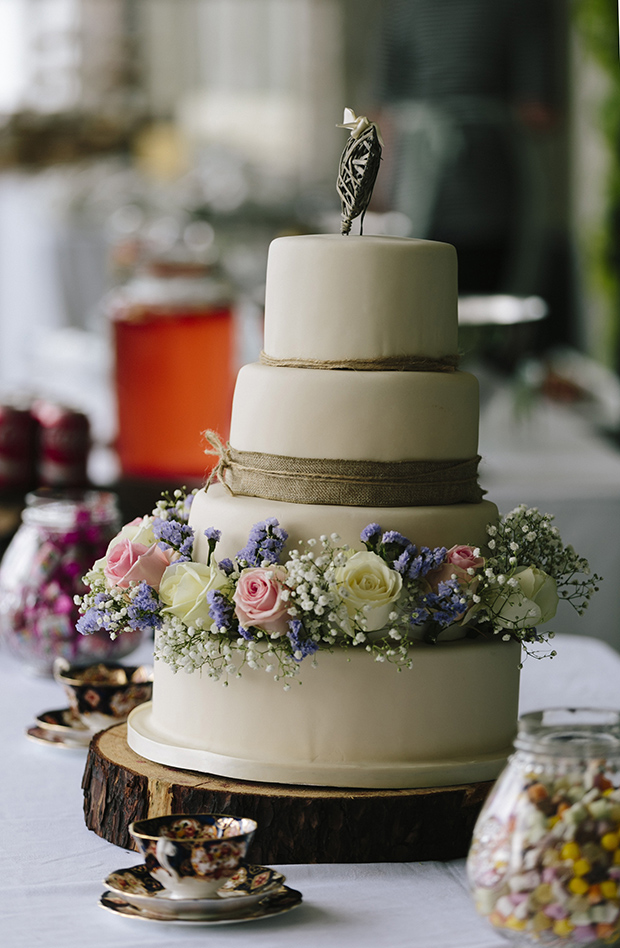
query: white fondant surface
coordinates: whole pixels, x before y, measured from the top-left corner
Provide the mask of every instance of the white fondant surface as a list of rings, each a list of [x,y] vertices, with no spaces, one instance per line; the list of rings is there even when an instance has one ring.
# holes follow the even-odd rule
[[[264,671],[247,669],[226,687],[199,672],[174,674],[166,663],[156,662],[153,703],[137,710],[129,720],[129,742],[136,752],[165,764],[249,780],[339,787],[427,787],[494,778],[501,769],[516,731],[519,645],[466,639],[434,645],[412,644],[413,669],[399,672],[389,663],[378,663],[364,650],[319,652],[317,669],[306,659],[301,686],[295,681],[288,693]],[[272,358],[332,361],[400,356],[441,357],[457,353],[456,264],[455,249],[445,244],[394,238],[313,236],[277,239],[271,246],[268,268],[264,349]],[[275,367],[256,363],[240,370],[234,398],[230,443],[237,450],[303,458],[385,461],[466,459],[478,454],[478,380],[466,373]],[[486,545],[486,524],[497,521],[497,508],[491,502],[435,507],[375,508],[293,504],[231,495],[218,483],[194,498],[190,519],[196,535],[194,558],[207,559],[206,527],[223,532],[215,557],[233,556],[244,547],[253,524],[275,516],[289,534],[289,544],[336,533],[349,545],[361,549],[360,531],[371,522],[402,533],[419,546]]]
[[[455,355],[458,349],[457,298],[457,262],[454,247],[444,243],[393,237],[322,235],[277,238],[270,246],[267,270],[265,317],[265,351],[272,357],[334,360],[408,355],[432,357]]]
[[[199,674],[173,673],[166,664],[157,662],[154,702],[129,719],[129,744],[135,751],[163,763],[250,780],[325,786],[394,787],[437,786],[493,778],[504,763],[516,730],[519,672],[519,645],[511,643],[464,640],[432,646],[419,644],[412,647],[413,669],[398,672],[394,666],[376,662],[365,650],[351,649],[319,654],[317,667],[302,666],[302,684],[294,683],[288,693],[264,671],[247,669],[227,686]]]
[[[214,483],[206,490],[199,491],[194,498],[189,521],[196,534],[194,558],[205,563],[208,549],[204,531],[209,526],[222,531],[222,538],[216,549],[216,559],[233,556],[246,545],[251,526],[270,517],[275,517],[289,534],[288,549],[293,548],[300,541],[336,533],[353,548],[364,549],[359,534],[370,523],[379,523],[384,530],[398,530],[418,546],[449,548],[458,543],[484,547],[487,540],[486,525],[496,523],[498,516],[497,506],[487,500],[477,504],[464,504],[434,507],[387,507],[373,508],[295,504],[243,496],[232,497],[221,484]]]
[[[253,363],[242,367],[238,375],[233,403],[230,442],[235,449],[296,457],[386,461],[407,460],[446,460],[470,458],[478,453],[479,392],[477,379],[472,374],[461,372],[365,372],[274,367]]]

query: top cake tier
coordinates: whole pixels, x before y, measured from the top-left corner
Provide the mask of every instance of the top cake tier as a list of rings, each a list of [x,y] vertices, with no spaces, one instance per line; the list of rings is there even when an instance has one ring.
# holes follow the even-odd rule
[[[264,350],[269,357],[280,360],[368,360],[406,356],[436,359],[455,357],[458,347],[457,283],[457,259],[455,249],[447,243],[393,237],[322,235],[277,238],[270,246],[267,270]]]

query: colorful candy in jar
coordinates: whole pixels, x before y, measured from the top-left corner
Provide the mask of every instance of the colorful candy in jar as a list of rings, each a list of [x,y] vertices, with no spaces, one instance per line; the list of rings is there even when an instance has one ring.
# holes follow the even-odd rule
[[[515,755],[513,766],[504,772],[479,818],[467,864],[468,875],[477,912],[506,933],[519,933],[533,944],[563,946],[620,943],[620,792],[616,762],[603,758],[580,760],[553,758],[547,768],[532,759],[529,767],[519,767],[519,755]]]

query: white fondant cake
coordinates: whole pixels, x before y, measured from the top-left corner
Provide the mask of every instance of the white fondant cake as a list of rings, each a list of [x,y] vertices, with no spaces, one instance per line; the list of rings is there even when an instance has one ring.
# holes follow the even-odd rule
[[[434,357],[456,354],[458,346],[456,251],[446,243],[396,238],[350,237],[345,240],[339,235],[311,235],[278,239],[272,243],[269,255],[265,313],[265,351],[272,357],[328,360],[385,357],[408,355]]]
[[[400,532],[409,537],[415,537],[418,545],[432,548],[443,545],[448,548],[461,543],[464,536],[473,545],[484,546],[486,539],[486,525],[495,521],[498,515],[496,505],[486,500],[478,504],[459,504],[431,507],[402,507],[394,508],[296,504],[244,496],[231,496],[221,484],[212,484],[207,492],[200,492],[193,501],[192,519],[195,524],[217,523],[217,529],[222,530],[222,539],[218,547],[218,557],[232,556],[245,546],[250,526],[271,515],[285,526],[289,536],[288,546],[292,548],[301,540],[335,532],[352,547],[360,548],[360,532],[368,523],[377,522],[389,530],[395,523]],[[198,527],[194,548],[196,560],[205,562],[207,558],[207,541],[202,530]]]
[[[439,645],[416,644],[413,668],[398,673],[392,665],[375,663],[365,651],[350,650],[320,655],[317,667],[304,672],[302,684],[285,693],[264,671],[246,672],[226,688],[198,673],[175,675],[166,664],[157,663],[156,690],[152,712],[147,705],[132,716],[132,726],[140,731],[140,754],[170,765],[249,780],[312,785],[386,788],[439,786],[493,779],[504,765],[515,726],[515,706],[517,702],[519,645],[468,639]]]
[[[328,462],[460,462],[478,455],[478,388],[474,376],[453,369],[457,347],[456,254],[450,245],[397,238],[320,236],[278,238],[271,246],[267,269],[264,363],[245,366],[238,376],[231,423],[231,450],[293,460],[324,459]],[[394,787],[439,786],[494,778],[503,765],[517,726],[519,645],[468,639],[435,645],[411,644],[412,669],[399,672],[389,663],[377,664],[364,649],[318,651],[318,667],[303,668],[302,683],[285,692],[265,671],[247,668],[226,687],[200,672],[174,674],[167,665],[156,661],[153,703],[134,711],[129,722],[129,744],[138,753],[165,764],[250,780],[329,786]],[[476,497],[473,502],[365,506],[272,499],[273,494],[232,493],[223,484],[213,484],[194,499],[190,522],[196,533],[195,560],[207,561],[206,527],[223,531],[217,557],[233,556],[245,546],[252,525],[274,516],[289,533],[289,545],[332,532],[359,550],[359,532],[371,522],[404,534],[420,546],[485,545],[487,524],[497,519],[497,507]]]
[[[367,460],[438,459],[465,458],[478,453],[478,383],[473,375],[462,372],[406,372],[303,369],[251,364],[243,367],[239,373],[233,403],[230,441],[236,449],[305,458],[313,457]]]

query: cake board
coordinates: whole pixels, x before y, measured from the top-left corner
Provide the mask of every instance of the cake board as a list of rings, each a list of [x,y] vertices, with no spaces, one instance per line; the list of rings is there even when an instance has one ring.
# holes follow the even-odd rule
[[[127,830],[133,820],[174,813],[222,812],[254,818],[258,824],[251,854],[253,860],[262,864],[401,862],[458,859],[467,855],[476,818],[493,783],[489,781],[438,788],[382,790],[306,787],[243,781],[190,771],[173,769],[144,759],[128,747],[126,723],[96,734],[91,743],[83,779],[85,821],[88,828],[107,840],[125,849],[135,848]]]

